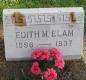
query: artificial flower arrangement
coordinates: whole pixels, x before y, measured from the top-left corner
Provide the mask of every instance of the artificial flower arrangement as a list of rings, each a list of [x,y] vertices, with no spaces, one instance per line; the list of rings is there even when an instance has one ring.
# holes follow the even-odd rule
[[[26,75],[24,72],[23,70],[23,72],[24,80],[63,80],[63,74],[62,76],[63,71],[62,73],[65,64],[63,58],[62,57],[62,53],[58,50],[60,49],[53,48],[49,50],[47,49],[43,49],[39,50],[41,49],[36,49],[32,51],[32,61],[33,59],[32,63],[33,62],[30,66],[29,64],[29,69],[26,70],[29,70],[29,73],[28,71]],[[26,67],[24,68],[26,69]]]

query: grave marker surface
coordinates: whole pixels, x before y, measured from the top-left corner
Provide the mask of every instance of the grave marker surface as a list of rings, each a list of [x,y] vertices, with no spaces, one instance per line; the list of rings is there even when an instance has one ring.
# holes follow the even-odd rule
[[[31,58],[31,54],[32,50],[38,48],[38,49],[45,48],[49,49],[54,48],[58,48],[62,51],[64,59],[81,59],[81,57],[83,54],[83,43],[84,25],[84,12],[83,8],[79,7],[75,7],[71,8],[42,8],[24,9],[4,9],[3,12],[3,16],[4,34],[5,50],[5,54],[6,60],[10,61],[11,60],[26,60]]]

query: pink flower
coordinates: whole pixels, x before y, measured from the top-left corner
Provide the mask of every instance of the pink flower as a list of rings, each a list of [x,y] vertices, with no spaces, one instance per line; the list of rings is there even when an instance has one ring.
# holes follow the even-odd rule
[[[32,54],[32,59],[35,59],[39,57],[41,53],[42,54],[43,53],[39,50],[37,49],[33,51]]]
[[[39,63],[38,62],[34,62],[31,68],[31,71],[34,75],[38,76],[39,75],[41,71],[39,65]]]
[[[40,50],[42,51],[42,55],[41,53],[39,57],[40,60],[49,59],[50,55],[50,52],[46,49]]]
[[[51,54],[54,59],[58,59],[62,58],[62,54],[58,49],[54,48],[51,49]]]
[[[59,60],[55,60],[55,66],[61,69],[63,69],[65,64],[63,59],[57,59]]]
[[[56,80],[57,79],[57,75],[56,70],[55,70],[52,68],[48,68],[44,73],[44,78],[47,80]]]

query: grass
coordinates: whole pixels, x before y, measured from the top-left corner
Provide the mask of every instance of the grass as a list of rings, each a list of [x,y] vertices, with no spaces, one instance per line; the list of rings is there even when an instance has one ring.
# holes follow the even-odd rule
[[[3,9],[6,9],[6,8],[83,7],[86,12],[86,0],[0,0],[0,22],[2,22],[2,11],[3,11]],[[85,22],[85,34],[86,34],[86,22]],[[86,21],[86,15],[85,15],[85,21]],[[85,14],[86,14],[86,13]]]

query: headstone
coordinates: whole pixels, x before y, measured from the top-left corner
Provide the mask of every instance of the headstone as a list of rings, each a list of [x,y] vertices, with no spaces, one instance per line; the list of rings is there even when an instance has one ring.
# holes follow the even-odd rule
[[[45,48],[49,49],[54,48],[58,48],[62,51],[64,59],[68,60],[69,59],[81,59],[81,58],[83,54],[83,43],[84,25],[84,11],[82,7],[75,7],[71,8],[42,8],[24,9],[7,9],[3,10],[3,18],[4,34],[5,50],[5,54],[6,60],[10,61],[11,60],[26,60],[31,58],[31,53],[33,49],[40,49]]]

